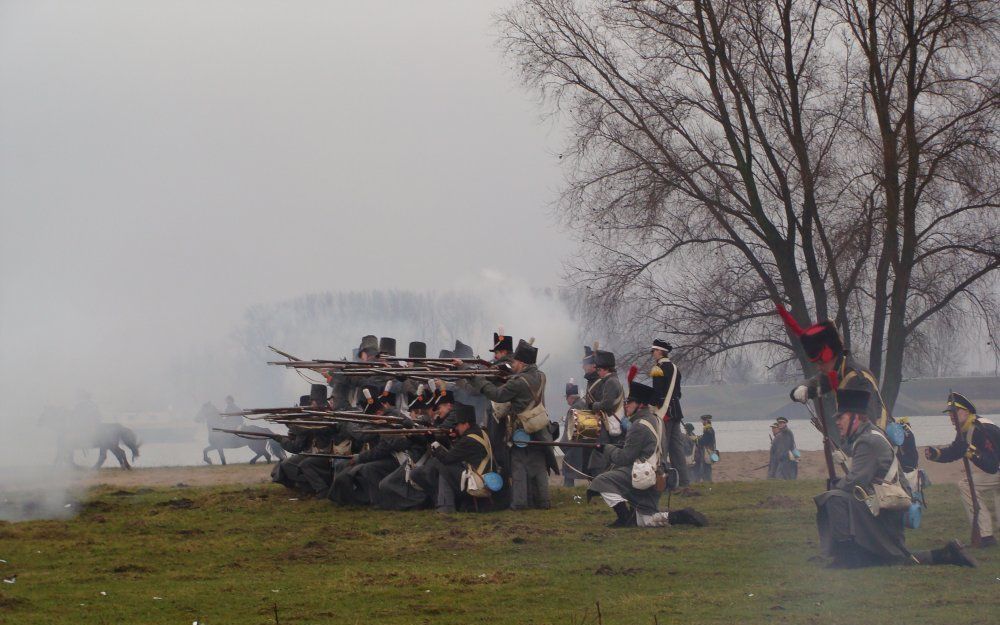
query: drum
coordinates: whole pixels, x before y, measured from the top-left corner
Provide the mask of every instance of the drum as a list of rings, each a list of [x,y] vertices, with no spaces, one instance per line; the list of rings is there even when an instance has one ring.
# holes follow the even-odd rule
[[[573,410],[573,434],[572,438],[575,440],[587,439],[585,440],[594,440],[598,437],[601,426],[601,414],[597,412],[586,410]]]

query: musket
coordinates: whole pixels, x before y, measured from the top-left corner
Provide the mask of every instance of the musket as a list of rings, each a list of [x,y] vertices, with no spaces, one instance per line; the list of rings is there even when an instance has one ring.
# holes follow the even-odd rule
[[[971,497],[973,513],[972,517],[971,542],[973,547],[979,547],[982,539],[979,523],[980,505],[977,493],[975,487],[969,458],[963,455],[963,463]],[[962,437],[961,427],[958,422],[957,408],[954,405],[954,393],[950,388],[948,401],[949,405],[949,414],[956,429],[957,436]],[[971,440],[966,442],[971,447]]]
[[[222,416],[245,416],[261,414],[276,414],[294,412],[301,412],[303,407],[296,406],[294,407],[256,408],[252,409],[247,409],[235,412],[223,413],[218,413]]]
[[[602,446],[602,444],[596,443],[591,443],[579,441],[567,441],[563,442],[557,441],[543,441],[530,440],[526,441],[514,441],[514,445],[518,447],[529,445],[552,447],[568,447],[589,448],[594,449]]]
[[[303,452],[294,455],[297,455],[307,457],[317,457],[335,459],[350,459],[354,456],[351,455],[335,454],[318,453],[310,452]]]
[[[425,363],[431,365],[438,364],[453,367],[455,359],[464,364],[473,365],[494,366],[491,362],[478,358],[434,358],[430,357],[414,358],[398,356],[394,357],[385,356],[381,359],[391,361],[398,361],[420,363]]]
[[[308,410],[303,411],[310,415],[334,418],[334,417],[343,418],[372,421],[381,421],[399,423],[405,423],[410,420],[404,417],[389,415],[378,415],[349,411],[338,411]]]
[[[341,369],[345,367],[359,367],[376,368],[389,366],[388,363],[380,363],[377,361],[359,361],[337,360],[300,360],[298,361],[268,361],[267,364],[272,365],[279,365],[291,368],[322,369]]]
[[[286,357],[290,361],[301,361],[302,359],[296,357],[289,354],[270,345],[267,345],[267,348],[280,355]]]
[[[366,435],[412,435],[435,434],[443,434],[451,432],[448,428],[425,427],[419,428],[406,428],[384,429],[372,429],[364,430],[362,433]]]
[[[283,435],[271,432],[261,432],[237,430],[221,428],[212,428],[213,431],[216,431],[233,434],[245,438],[268,438],[276,441],[281,439]]]
[[[368,425],[373,421],[341,417],[337,417],[324,420],[302,419],[268,419],[270,421],[288,426],[306,426],[311,428],[324,427],[331,427],[343,422],[346,423],[354,423]]]

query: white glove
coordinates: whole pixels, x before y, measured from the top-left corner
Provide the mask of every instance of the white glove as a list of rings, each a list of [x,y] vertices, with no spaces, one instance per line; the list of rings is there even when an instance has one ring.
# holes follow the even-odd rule
[[[442,447],[442,446],[439,442],[435,441],[433,441],[430,446],[432,450],[436,450]]]
[[[792,399],[797,402],[804,404],[808,402],[808,387],[804,385],[800,385],[793,390],[792,395]]]

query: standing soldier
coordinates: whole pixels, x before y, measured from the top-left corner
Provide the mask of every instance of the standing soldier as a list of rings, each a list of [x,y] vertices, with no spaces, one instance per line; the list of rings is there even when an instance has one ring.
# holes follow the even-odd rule
[[[841,336],[832,321],[824,321],[802,330],[783,307],[779,307],[779,312],[783,317],[791,332],[797,335],[808,359],[819,367],[819,373],[812,378],[803,382],[791,391],[790,396],[792,400],[805,404],[810,400],[827,394],[839,389],[853,389],[867,391],[873,397],[868,407],[870,422],[884,431],[891,417],[880,396],[878,382],[871,372],[853,359],[849,352],[845,350]]]
[[[574,487],[576,479],[587,479],[584,469],[589,461],[591,449],[579,447],[568,447],[563,450],[564,454],[563,463],[563,486],[568,487]],[[568,408],[563,423],[562,442],[568,442],[573,440],[574,430],[573,410],[582,409],[586,406],[580,396],[579,387],[571,377],[565,388],[566,401]]]
[[[656,408],[657,415],[665,422],[665,435],[664,448],[669,458],[670,465],[678,471],[678,486],[683,488],[690,484],[690,480],[684,455],[684,445],[682,427],[683,414],[680,406],[681,390],[681,374],[677,366],[670,360],[669,355],[673,348],[671,344],[661,339],[654,339],[651,349],[651,354],[655,363],[649,374],[657,397],[662,399],[662,403]]]
[[[784,417],[779,417],[771,427],[772,433],[772,438],[770,450],[770,459],[768,467],[768,479],[774,479],[793,480],[797,479],[798,459],[795,455],[796,447],[793,434],[787,426],[788,420]]]
[[[696,481],[703,482],[712,482],[712,467],[713,461],[711,457],[716,450],[716,438],[712,422],[712,415],[705,414],[700,417],[703,428],[702,433],[696,440],[694,471]]]
[[[974,488],[980,508],[978,512],[978,520],[974,518],[973,499],[968,476],[963,477],[959,487],[969,520],[977,520],[981,547],[990,547],[998,544],[994,534],[993,520],[988,504],[993,501],[995,513],[1000,520],[1000,428],[992,422],[977,415],[975,406],[966,396],[954,392],[947,406],[958,432],[955,439],[948,447],[929,447],[925,449],[925,457],[931,461],[944,463],[951,462],[964,458],[968,459]]]
[[[621,417],[624,404],[624,392],[616,371],[615,355],[611,351],[594,350],[593,356],[596,379],[589,386],[584,401],[588,410],[598,413],[601,425],[597,442],[605,446],[616,445],[624,439]],[[596,448],[592,453],[587,468],[592,476],[605,470],[608,463],[605,452]]]
[[[506,407],[508,436],[516,429],[524,427],[532,416],[539,411],[544,411],[545,375],[536,367],[537,349],[531,343],[521,340],[514,353],[511,368],[513,374],[501,386],[482,377],[475,377],[470,380],[472,387],[497,405],[510,404]],[[522,448],[514,446],[509,449],[512,488],[510,508],[514,510],[527,508],[530,504],[537,508],[548,509],[551,505],[548,484],[548,467],[551,460],[547,455],[553,453],[551,446],[529,446]],[[547,427],[548,419],[546,415],[544,425],[536,431],[528,432],[533,440],[552,441],[551,433]]]

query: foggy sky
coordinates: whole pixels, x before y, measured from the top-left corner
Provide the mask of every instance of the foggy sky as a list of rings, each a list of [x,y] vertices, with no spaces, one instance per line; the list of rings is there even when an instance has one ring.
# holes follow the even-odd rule
[[[530,286],[558,285],[562,261],[573,247],[547,211],[559,188],[558,129],[545,121],[498,51],[492,15],[506,2],[265,2],[261,1],[57,2],[0,2],[0,390],[7,410],[44,399],[67,400],[76,388],[153,384],[161,361],[229,331],[248,306],[317,291],[467,285],[498,273]]]

